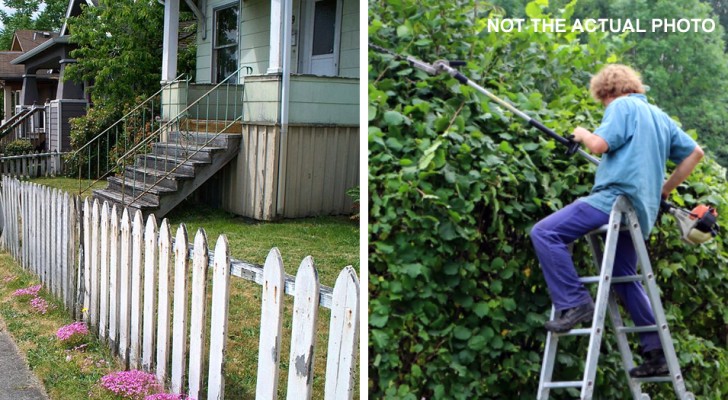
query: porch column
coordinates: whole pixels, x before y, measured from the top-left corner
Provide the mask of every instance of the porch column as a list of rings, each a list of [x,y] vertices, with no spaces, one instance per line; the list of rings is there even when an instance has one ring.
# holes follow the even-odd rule
[[[85,99],[83,85],[72,81],[63,79],[65,75],[65,70],[68,64],[76,63],[77,61],[73,59],[61,59],[59,63],[60,65],[60,71],[59,75],[61,78],[59,81],[56,95],[56,99]]]
[[[22,105],[32,105],[38,101],[39,96],[37,86],[36,75],[34,74],[28,73],[23,75],[23,86],[21,92],[21,99],[20,101]]]
[[[12,90],[10,86],[6,83],[4,87],[4,116],[3,121],[9,119],[14,114],[14,110],[12,108]]]
[[[288,42],[290,47],[290,38],[292,21],[291,8],[292,0],[271,0],[270,44],[269,62],[269,66],[267,70],[267,74],[273,74],[282,73],[283,69],[283,56],[282,51],[284,43],[283,39],[286,35],[286,31],[288,36]]]
[[[162,73],[161,82],[166,83],[175,79],[177,75],[178,36],[179,24],[179,0],[166,0],[165,3],[163,45]]]

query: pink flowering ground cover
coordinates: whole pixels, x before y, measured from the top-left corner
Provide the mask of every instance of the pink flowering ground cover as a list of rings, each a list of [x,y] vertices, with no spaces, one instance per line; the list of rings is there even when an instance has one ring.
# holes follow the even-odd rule
[[[16,290],[13,294],[14,297],[20,297],[27,296],[36,297],[41,288],[40,284],[32,286],[31,286],[27,288],[19,289]]]
[[[155,394],[147,396],[146,396],[144,400],[194,400],[194,399],[183,394],[182,394],[157,393],[159,394]]]
[[[42,314],[46,314],[48,311],[50,307],[49,303],[44,299],[40,297],[34,297],[30,302],[31,308],[36,312]]]
[[[101,378],[101,387],[115,395],[120,396],[124,399],[140,400],[144,399],[147,395],[158,393],[161,389],[160,384],[156,381],[156,377],[152,374],[137,370],[132,370],[128,371],[119,371],[106,375]]]
[[[76,347],[84,343],[88,340],[89,330],[84,322],[74,322],[74,323],[60,327],[56,333],[56,338],[64,345],[68,347]]]

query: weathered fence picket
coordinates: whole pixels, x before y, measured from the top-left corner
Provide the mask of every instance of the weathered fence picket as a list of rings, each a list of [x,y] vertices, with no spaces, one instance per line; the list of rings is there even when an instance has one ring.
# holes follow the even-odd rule
[[[145,250],[144,259],[143,327],[142,352],[142,369],[146,371],[152,371],[153,361],[155,353],[156,317],[156,299],[159,294],[156,289],[156,278],[158,263],[157,223],[154,216],[150,215],[147,221],[144,237]]]
[[[174,247],[175,259],[174,282],[174,291],[173,332],[177,333],[173,335],[172,354],[171,380],[171,390],[175,393],[182,393],[184,390],[184,376],[186,372],[187,338],[188,327],[187,320],[187,303],[188,299],[187,290],[187,279],[189,263],[188,251],[188,237],[186,227],[182,223],[177,231]]]
[[[303,260],[296,275],[295,292],[293,311],[292,333],[288,380],[287,399],[311,399],[313,383],[312,375],[313,371],[313,353],[315,346],[315,339],[316,323],[318,318],[319,284],[317,273],[313,264],[313,259],[309,256]]]
[[[30,152],[25,154],[9,156],[0,154],[0,173],[4,176],[16,177],[26,179],[61,175],[64,172],[63,167],[65,163],[61,162],[61,158],[65,153],[50,152],[50,153]]]
[[[256,399],[277,399],[285,293],[294,295],[293,316],[287,390],[289,400],[311,398],[316,323],[320,306],[331,308],[331,315],[325,385],[325,399],[351,399],[359,319],[359,285],[354,269],[349,267],[342,270],[333,289],[320,287],[315,266],[311,257],[304,258],[295,278],[285,274],[279,249],[271,249],[262,267],[231,259],[227,238],[223,235],[218,238],[213,252],[209,248],[205,230],[198,229],[191,249],[186,228],[182,223],[174,235],[166,219],[159,224],[152,216],[144,223],[140,212],[130,215],[128,210],[85,200],[49,188],[3,176],[0,198],[4,227],[0,242],[25,268],[38,276],[48,292],[61,299],[68,311],[88,322],[93,330],[128,367],[152,372],[175,393],[186,393],[193,398],[224,399],[225,360],[228,329],[237,329],[228,322],[230,280],[233,276],[253,281],[262,286],[261,312]],[[207,286],[211,283],[211,295],[207,296]],[[30,163],[26,171],[32,172],[34,167]]]
[[[260,332],[258,366],[256,393],[256,399],[276,399],[277,395],[281,341],[282,322],[285,276],[282,259],[278,249],[273,248],[269,253],[265,261],[263,272],[262,298]]]
[[[196,233],[194,242],[192,276],[192,287],[190,321],[189,370],[189,395],[196,399],[200,398],[203,363],[206,309],[206,295],[208,262],[207,241],[206,234],[204,230],[200,228]]]

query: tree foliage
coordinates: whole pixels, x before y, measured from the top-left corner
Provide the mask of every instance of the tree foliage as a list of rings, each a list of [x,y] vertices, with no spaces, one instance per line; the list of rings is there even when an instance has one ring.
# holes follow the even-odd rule
[[[0,30],[0,49],[9,50],[11,45],[13,33],[17,30],[31,29],[53,31],[59,31],[63,23],[68,0],[48,0],[44,1],[34,0],[2,0],[3,5],[14,10],[11,12],[0,10],[0,20],[2,27]],[[41,8],[41,4],[45,6]]]
[[[586,193],[592,187],[594,168],[582,160],[565,156],[564,149],[525,126],[511,114],[448,75],[429,76],[388,55],[369,50],[369,193],[370,197],[369,266],[369,389],[370,397],[397,399],[534,399],[538,382],[550,300],[527,234],[535,222]],[[591,74],[606,62],[618,61],[628,47],[621,38],[594,33],[580,38],[572,33],[535,33],[531,31],[491,34],[485,32],[485,22],[495,8],[477,0],[436,1],[374,0],[369,2],[369,41],[432,63],[437,59],[468,60],[462,72],[558,132],[570,132],[577,124],[596,128],[604,110],[589,97],[587,86]],[[723,305],[728,288],[726,237],[695,248],[682,244],[673,220],[664,215],[648,243],[688,389],[709,400],[728,396],[728,384],[720,377],[728,375],[726,340],[728,313]],[[707,157],[672,200],[683,206],[705,201],[718,207],[723,225],[728,221],[725,170]],[[610,329],[603,343],[595,393],[602,399],[630,398]],[[575,380],[583,372],[585,342],[562,340],[558,369],[561,380]],[[539,0],[524,7],[527,17],[540,18],[545,1]],[[575,247],[575,258],[585,272],[589,256],[582,242]],[[649,387],[654,398],[670,398],[670,386]],[[569,18],[575,9],[572,2],[560,17]]]
[[[85,7],[80,16],[69,19],[69,27],[72,41],[79,47],[70,54],[78,61],[67,69],[66,80],[94,82],[91,91],[92,100],[98,105],[120,106],[132,100],[139,95],[149,95],[158,90],[161,73],[163,20],[164,7],[155,1],[145,1],[123,0],[118,1],[100,0],[98,7]]]

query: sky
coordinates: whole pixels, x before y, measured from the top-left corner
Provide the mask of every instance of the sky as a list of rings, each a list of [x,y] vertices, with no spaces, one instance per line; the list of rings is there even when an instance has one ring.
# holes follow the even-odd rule
[[[13,9],[8,7],[2,2],[0,2],[0,10],[10,13],[14,12],[13,11]],[[45,7],[45,3],[43,2],[41,2],[39,11],[38,12],[42,11]],[[0,24],[0,30],[3,26],[2,22],[1,21]]]

